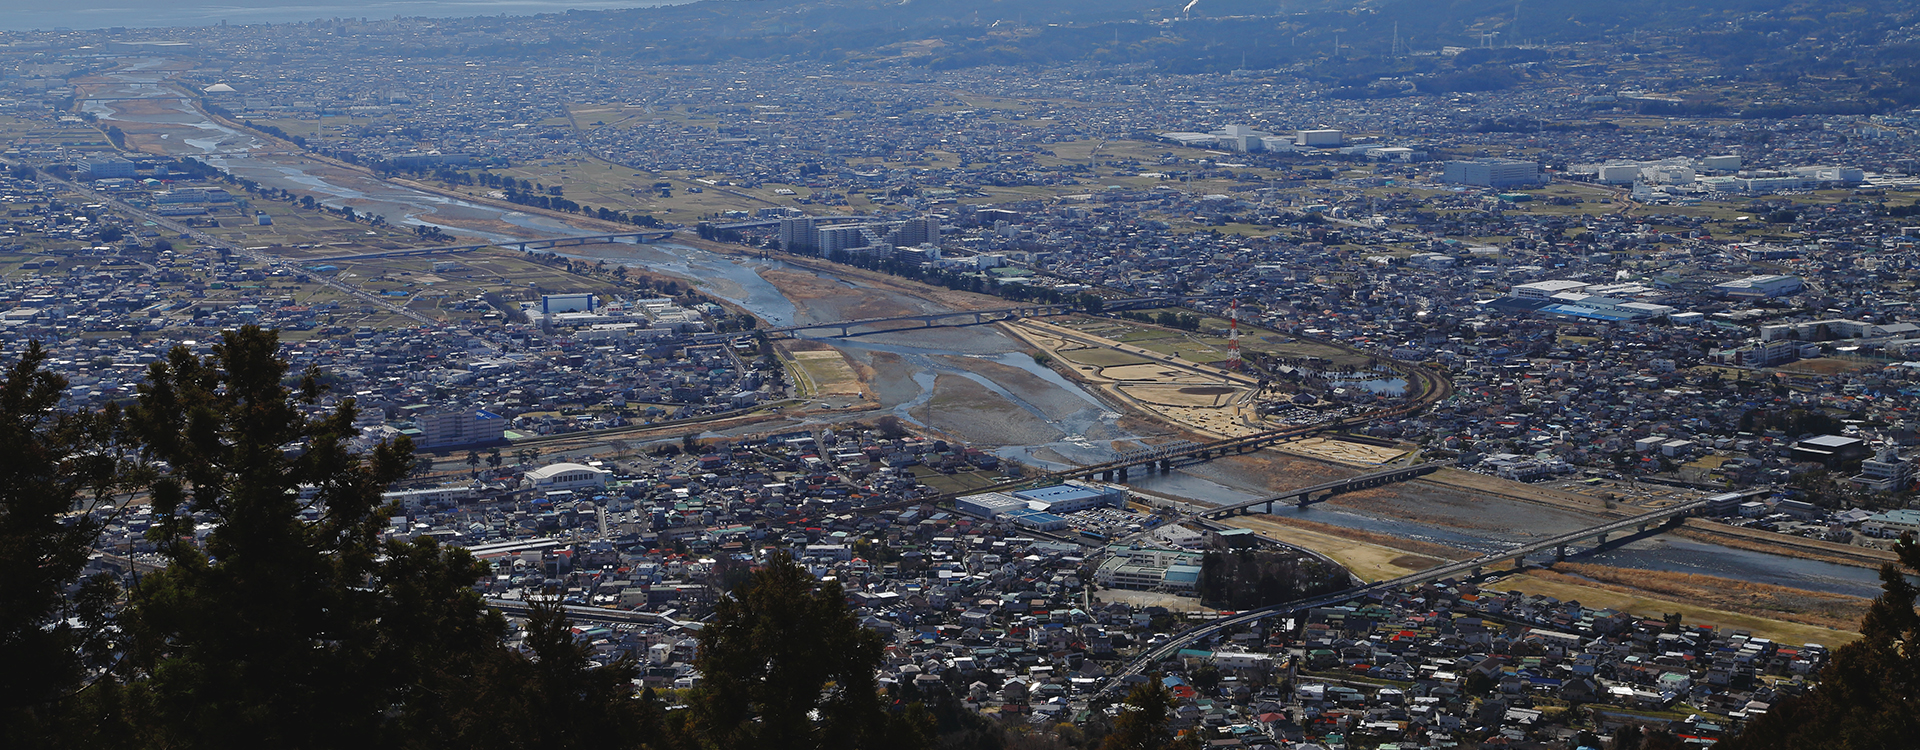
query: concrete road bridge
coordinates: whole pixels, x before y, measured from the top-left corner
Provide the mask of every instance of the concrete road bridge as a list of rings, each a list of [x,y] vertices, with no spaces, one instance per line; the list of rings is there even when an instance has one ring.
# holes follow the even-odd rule
[[[330,262],[464,253],[491,247],[509,248],[524,251],[593,244],[603,244],[623,239],[632,239],[637,242],[648,243],[668,239],[674,235],[673,230],[653,230],[526,240],[508,241],[367,252],[305,259],[299,262]]]
[[[1155,664],[1196,643],[1206,641],[1241,626],[1366,597],[1404,587],[1460,576],[1478,576],[1491,567],[1510,561],[1521,567],[1530,556],[1551,550],[1558,561],[1573,553],[1573,545],[1590,541],[1594,550],[1666,532],[1696,510],[1772,492],[1772,488],[1755,488],[1693,500],[1524,544],[1507,550],[1481,555],[1472,559],[1448,563],[1397,578],[1314,597],[1241,612],[1182,631],[1167,642],[1145,651],[1110,678],[1094,696],[1119,698],[1129,676],[1146,674]]]
[[[1077,308],[1073,304],[1041,304],[988,310],[931,313],[808,324],[761,329],[771,336],[801,338],[803,333],[810,331],[837,331],[825,338],[844,338],[869,334],[928,328],[978,325],[1005,320],[1065,314]]]
[[[792,325],[757,329],[761,333],[776,338],[808,338],[807,332],[833,332],[819,338],[847,338],[865,335],[931,328],[971,326],[1016,319],[1062,315],[1079,309],[1080,305],[1072,303],[1043,303],[983,310],[937,312]],[[1171,305],[1195,298],[1179,297],[1143,297],[1104,301],[1104,309],[1110,310]],[[691,339],[697,341],[738,338],[752,335],[753,331],[695,335]]]
[[[1449,463],[1436,461],[1414,465],[1396,467],[1288,491],[1258,499],[1212,508],[1198,515],[1205,517],[1217,518],[1254,512],[1254,508],[1264,506],[1266,513],[1271,513],[1275,503],[1286,502],[1301,507],[1328,500],[1335,495],[1351,490],[1370,488],[1412,479],[1432,473]]]

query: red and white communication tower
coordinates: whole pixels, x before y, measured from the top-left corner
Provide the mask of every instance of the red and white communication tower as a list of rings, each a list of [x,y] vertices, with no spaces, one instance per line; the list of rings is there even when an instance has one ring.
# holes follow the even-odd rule
[[[1239,341],[1240,335],[1238,327],[1238,302],[1236,298],[1230,304],[1230,326],[1227,347],[1227,358],[1226,367],[1231,370],[1238,371],[1244,369]]]

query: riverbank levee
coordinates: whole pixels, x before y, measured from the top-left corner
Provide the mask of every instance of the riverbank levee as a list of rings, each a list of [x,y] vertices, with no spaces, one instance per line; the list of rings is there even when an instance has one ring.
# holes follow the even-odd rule
[[[888,332],[829,342],[844,364],[819,358],[816,375],[834,384],[836,398],[814,398],[818,412],[783,412],[776,423],[798,427],[889,414],[968,442],[997,444],[1000,456],[1038,467],[1109,461],[1124,447],[1261,429],[1246,405],[1259,381],[1213,366],[1220,352],[1205,336],[1176,337],[1134,350],[1089,345],[1064,319],[995,326]],[[595,233],[564,219],[423,191],[293,152],[276,150],[258,136],[214,122],[166,83],[175,67],[133,65],[107,73],[81,87],[84,110],[124,129],[138,146],[161,153],[195,157],[269,187],[312,196],[321,203],[387,217],[393,224],[431,226],[484,241]],[[568,255],[634,265],[692,281],[704,292],[774,324],[815,323],[863,316],[973,309],[1005,304],[995,298],[936,289],[815,259],[766,257],[759,251],[690,241],[664,245],[616,244],[565,248]],[[1481,549],[1592,525],[1607,509],[1506,480],[1444,473],[1426,480],[1347,493],[1309,510],[1283,509],[1261,519],[1282,526],[1301,520],[1417,542]],[[1712,576],[1854,596],[1870,595],[1877,585],[1870,570],[1722,546],[1668,534],[1590,557],[1609,566]],[[1358,473],[1370,457],[1393,460],[1392,452],[1347,451],[1334,441],[1223,458],[1135,481],[1143,487],[1214,505]],[[1049,351],[1018,331],[1050,331],[1060,345]],[[1105,376],[1109,383],[1076,382],[1062,372]],[[1059,370],[1034,361],[1035,352],[1054,357]],[[1413,563],[1399,554],[1370,564]],[[1340,366],[1363,367],[1367,358],[1355,357]]]

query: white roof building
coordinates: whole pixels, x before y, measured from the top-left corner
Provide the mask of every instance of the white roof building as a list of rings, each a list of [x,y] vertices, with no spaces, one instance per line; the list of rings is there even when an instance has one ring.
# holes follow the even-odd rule
[[[1549,280],[1515,285],[1510,290],[1511,296],[1527,299],[1549,299],[1559,294],[1583,290],[1590,286],[1588,283],[1570,280]]]
[[[556,463],[530,471],[525,474],[525,485],[534,490],[548,492],[589,488],[604,488],[612,472],[599,468],[577,463]]]

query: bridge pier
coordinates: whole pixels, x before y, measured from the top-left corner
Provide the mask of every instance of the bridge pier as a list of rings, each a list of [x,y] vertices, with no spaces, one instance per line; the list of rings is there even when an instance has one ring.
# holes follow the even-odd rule
[[[1158,461],[1158,468],[1160,473],[1164,474],[1170,472],[1171,468],[1171,458],[1163,458]]]
[[[1112,481],[1113,477],[1113,470],[1108,470],[1101,472],[1101,481]]]
[[[1599,533],[1596,538],[1598,545],[1605,545],[1608,540],[1608,535],[1605,533]]]
[[[1127,467],[1122,467],[1117,470],[1117,477],[1118,481],[1123,483],[1127,481],[1129,472]]]
[[[1556,547],[1555,556],[1556,554],[1556,560],[1565,560],[1567,556],[1567,552],[1568,548],[1567,545],[1560,545]]]
[[[1646,523],[1643,522],[1637,525],[1637,532],[1642,533],[1646,531],[1647,527]]]

